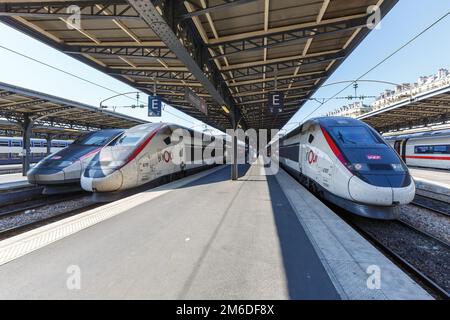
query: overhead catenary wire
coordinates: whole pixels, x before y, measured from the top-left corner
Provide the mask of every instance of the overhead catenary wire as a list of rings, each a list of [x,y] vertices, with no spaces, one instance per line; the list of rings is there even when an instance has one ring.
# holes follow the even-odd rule
[[[65,74],[75,78],[108,91],[117,94],[123,94],[120,92],[115,90],[97,83],[83,77],[79,76],[75,74],[42,61],[12,49],[0,44],[0,48],[9,52],[20,56],[24,58],[32,61]],[[177,118],[184,121],[188,122],[192,124],[197,124],[190,120],[181,117],[165,109],[164,111]],[[124,97],[134,100],[136,99],[125,94]]]
[[[446,18],[450,13],[450,11],[448,11],[438,19],[431,24],[413,37],[401,46],[395,50],[390,54],[376,64],[342,89],[335,94],[329,98],[322,102],[318,101],[320,104],[309,113],[305,116],[299,121],[293,123],[301,123],[330,101],[353,85],[355,83],[360,80],[374,70],[387,61],[399,52],[416,40],[429,30]]]

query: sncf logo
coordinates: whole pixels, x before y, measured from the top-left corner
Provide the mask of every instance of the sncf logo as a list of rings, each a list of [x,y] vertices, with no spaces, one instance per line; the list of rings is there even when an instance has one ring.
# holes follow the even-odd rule
[[[163,153],[159,153],[158,156],[158,162],[159,162],[163,161],[167,163],[174,159],[173,158],[172,153],[168,151],[164,151]]]
[[[316,154],[311,150],[307,152],[307,159],[309,164],[317,163],[318,158],[317,154]]]
[[[168,163],[171,159],[172,161],[172,154],[170,152],[166,151],[165,151],[163,155],[163,158],[166,163]]]

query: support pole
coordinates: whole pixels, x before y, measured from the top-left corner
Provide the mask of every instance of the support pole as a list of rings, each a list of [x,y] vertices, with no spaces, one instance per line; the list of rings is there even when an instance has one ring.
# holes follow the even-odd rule
[[[232,146],[232,151],[233,157],[231,167],[231,177],[233,181],[239,180],[238,179],[238,142],[237,144],[238,140],[236,129],[237,130],[238,126],[237,115],[235,109],[236,108],[233,108],[232,113],[232,119],[233,135],[232,137],[233,141]]]
[[[46,154],[49,155],[51,154],[51,143],[53,136],[49,134],[48,134],[46,138],[46,144],[47,142],[46,150]]]
[[[30,141],[32,129],[32,120],[31,120],[29,115],[28,114],[24,114],[23,123],[22,122],[23,137],[22,135],[23,141],[23,152],[24,150],[22,157],[22,176],[26,176],[28,171],[30,167],[30,160],[31,154]]]

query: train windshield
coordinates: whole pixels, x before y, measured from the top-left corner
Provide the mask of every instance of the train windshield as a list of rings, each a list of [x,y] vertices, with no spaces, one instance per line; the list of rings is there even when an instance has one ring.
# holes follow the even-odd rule
[[[331,127],[331,132],[334,137],[339,143],[347,146],[370,145],[384,144],[381,138],[378,137],[372,132],[367,128],[362,126],[355,126],[353,127],[347,126],[343,127]]]
[[[74,141],[74,144],[78,145],[89,146],[103,146],[107,144],[110,140],[118,134],[118,132],[114,131],[97,131],[99,132],[95,132],[87,134],[81,137]]]

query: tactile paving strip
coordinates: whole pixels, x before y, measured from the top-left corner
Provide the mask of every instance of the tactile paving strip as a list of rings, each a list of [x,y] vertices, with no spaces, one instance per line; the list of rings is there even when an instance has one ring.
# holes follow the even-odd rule
[[[171,191],[172,190],[183,186],[210,174],[223,168],[223,165],[168,184],[159,187],[146,192],[140,193],[88,211],[82,213],[30,231],[2,241],[0,243],[0,265],[2,265],[41,248],[75,233],[113,217],[141,204],[156,198]]]

